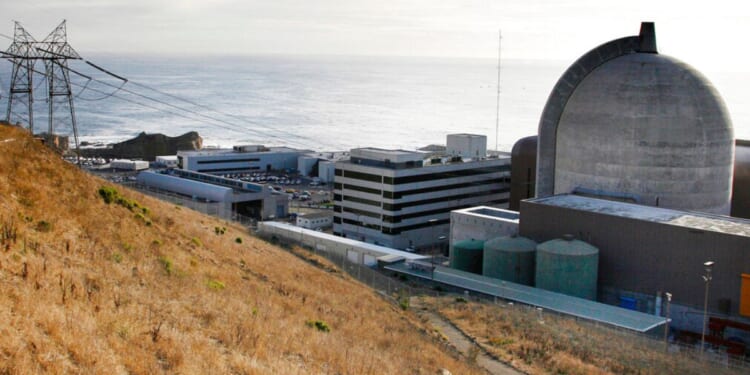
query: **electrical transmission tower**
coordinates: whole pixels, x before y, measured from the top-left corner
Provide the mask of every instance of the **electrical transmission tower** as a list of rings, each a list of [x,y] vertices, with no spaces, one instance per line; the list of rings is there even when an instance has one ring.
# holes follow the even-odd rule
[[[78,134],[68,64],[68,60],[82,60],[81,56],[68,44],[66,33],[66,21],[63,20],[51,33],[40,42],[35,40],[19,23],[15,21],[14,40],[10,47],[1,55],[13,64],[6,116],[7,122],[12,123],[27,122],[30,133],[34,134],[34,91],[41,87],[41,83],[46,83],[46,99],[48,106],[48,127],[47,131],[50,136],[54,134],[57,124],[64,124],[69,123],[74,135],[76,150],[78,149]],[[43,62],[44,70],[37,70],[38,62]],[[34,76],[40,76],[36,81]]]

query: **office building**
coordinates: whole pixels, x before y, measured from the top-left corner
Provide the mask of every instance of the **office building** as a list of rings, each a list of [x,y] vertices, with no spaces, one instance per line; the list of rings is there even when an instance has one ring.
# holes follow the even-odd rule
[[[493,159],[481,158],[465,159],[447,155],[441,157],[413,151],[359,148],[351,150],[349,161],[337,161],[334,179],[334,234],[346,237],[400,249],[418,249],[433,246],[442,242],[449,234],[450,211],[480,205],[507,208],[509,193],[510,159],[509,154]]]

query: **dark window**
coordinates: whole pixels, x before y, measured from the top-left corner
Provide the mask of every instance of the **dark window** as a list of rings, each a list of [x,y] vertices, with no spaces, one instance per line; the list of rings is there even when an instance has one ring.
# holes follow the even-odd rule
[[[486,167],[482,168],[468,169],[432,174],[399,177],[395,178],[394,183],[397,185],[418,182],[452,178],[494,173],[506,171],[510,171],[510,165],[501,165],[503,166]]]
[[[505,178],[493,179],[490,179],[465,183],[441,186],[395,192],[383,192],[383,198],[400,199],[406,196],[448,190],[458,189],[468,187],[489,185],[506,183]]]
[[[333,187],[335,189],[340,190],[342,189],[342,185],[343,184],[339,183],[334,182]]]
[[[334,173],[336,177],[337,176],[343,176],[343,171],[340,169],[335,169]]]
[[[450,219],[443,219],[435,222],[426,222],[418,224],[407,226],[402,227],[394,228],[383,227],[381,232],[385,234],[399,234],[405,231],[430,227],[436,225],[450,224]]]
[[[353,171],[345,170],[344,173],[344,177],[354,179],[367,181],[380,183],[382,179],[382,176],[372,174]]]
[[[504,187],[502,188],[489,190],[478,193],[454,195],[450,196],[436,198],[395,204],[383,203],[382,208],[389,211],[397,211],[403,208],[422,205],[456,200],[467,198],[476,197],[509,192],[510,188]]]
[[[333,222],[337,224],[341,224],[342,222],[342,218],[337,216],[336,215],[333,219]]]
[[[338,212],[338,213],[342,212],[342,207],[338,205],[334,205],[333,210],[335,211],[333,212]]]
[[[348,196],[344,196],[344,201],[348,201],[378,207],[382,206],[381,205],[381,203],[377,201],[370,200],[356,197]]]
[[[339,194],[334,194],[333,199],[333,201],[342,201],[342,196]]]
[[[348,207],[344,207],[342,212],[345,212],[363,216],[366,216],[375,218],[380,219],[380,214],[367,211]]]
[[[343,187],[344,190],[352,190],[364,192],[379,195],[381,194],[381,190],[354,185],[348,184],[344,184]]]

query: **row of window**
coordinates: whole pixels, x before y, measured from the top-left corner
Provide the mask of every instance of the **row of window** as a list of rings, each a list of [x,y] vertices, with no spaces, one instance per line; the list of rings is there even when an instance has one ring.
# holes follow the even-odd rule
[[[393,177],[339,169],[335,169],[335,176],[367,181],[392,185],[396,185],[445,179],[495,173],[499,172],[510,171],[510,165],[501,165],[497,166],[457,170],[438,173],[430,173],[421,175],[417,175],[397,177]]]
[[[384,198],[395,199],[400,199],[406,196],[434,192],[449,190],[459,189],[463,188],[495,184],[509,183],[511,179],[507,176],[505,176],[500,178],[477,181],[465,183],[418,189],[397,192],[383,191],[382,195]]]
[[[215,172],[228,172],[243,171],[258,170],[261,168],[257,166],[246,166],[248,167],[229,168],[225,168],[203,169],[199,169],[198,172],[206,173]]]
[[[510,183],[510,176],[504,176],[503,177],[471,182],[425,188],[394,192],[375,189],[348,184],[334,183],[334,190],[351,190],[374,194],[381,195],[385,198],[392,199],[400,199],[406,196],[441,191],[459,189],[469,187],[486,185],[500,183]],[[341,195],[335,194],[333,199],[336,200],[341,201]],[[364,203],[379,206],[379,204]]]
[[[454,195],[423,200],[410,202],[398,203],[397,204],[383,203],[382,208],[388,211],[398,211],[404,208],[448,201],[464,199],[503,193],[507,193],[511,190],[508,186],[474,193]]]
[[[197,164],[209,164],[228,163],[249,162],[257,162],[261,160],[258,158],[249,158],[247,159],[232,159],[210,160],[199,160],[198,159]]]
[[[383,210],[390,211],[399,211],[404,208],[450,201],[457,201],[462,199],[493,195],[496,194],[508,193],[511,189],[507,187],[500,187],[502,188],[493,189],[477,193],[461,194],[417,201],[394,204],[388,203],[382,203]],[[379,218],[379,214],[363,210],[356,209],[348,207],[343,207],[343,212],[350,212],[362,215]],[[345,197],[344,200],[371,205],[380,208],[381,206],[379,202],[369,201],[364,199],[353,197]],[[341,196],[335,193],[334,198],[334,212],[342,212],[342,206],[335,203],[341,201]],[[442,212],[446,209],[440,209]]]
[[[401,222],[403,220],[431,216],[437,214],[449,212],[455,210],[466,208],[474,206],[474,204],[461,204],[447,208],[435,210],[425,211],[410,214],[391,216],[386,215],[380,216],[371,212],[356,209],[352,209],[347,207],[343,208],[343,212],[351,213],[360,216],[364,216],[382,219],[383,223],[388,223],[393,224]],[[392,234],[397,230],[402,231],[416,229],[429,226],[425,224],[416,224],[414,225],[404,226],[396,228],[382,227],[382,232]],[[357,226],[375,227],[371,224],[366,224],[360,221],[347,219],[343,219],[339,216],[334,216],[334,222],[339,224],[344,223]],[[492,205],[508,203],[508,198],[502,198],[486,202],[484,203]],[[437,224],[442,222],[447,223],[450,219],[441,219],[434,223],[427,224]]]

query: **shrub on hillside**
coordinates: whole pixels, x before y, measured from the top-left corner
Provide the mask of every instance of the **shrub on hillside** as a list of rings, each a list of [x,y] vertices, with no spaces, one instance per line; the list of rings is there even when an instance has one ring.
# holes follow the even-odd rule
[[[320,320],[308,320],[306,323],[307,326],[313,328],[317,329],[319,331],[327,333],[331,330],[329,326],[324,322]]]

